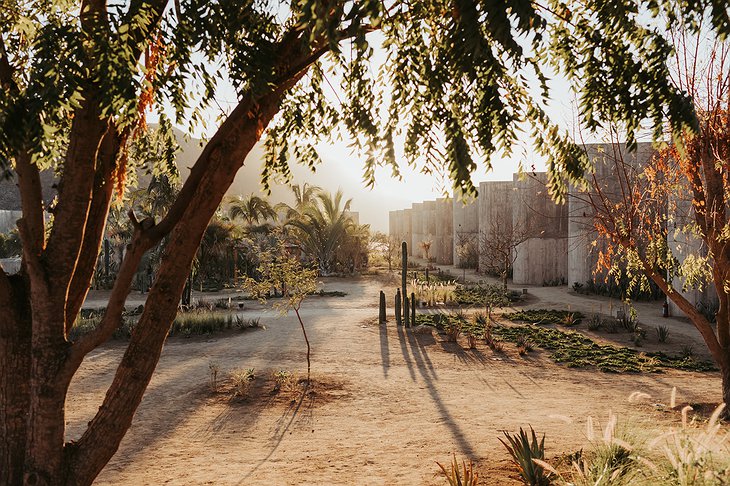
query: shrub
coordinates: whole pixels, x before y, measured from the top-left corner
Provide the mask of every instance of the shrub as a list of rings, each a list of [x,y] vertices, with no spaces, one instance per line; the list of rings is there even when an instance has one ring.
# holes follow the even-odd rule
[[[512,321],[518,321],[536,324],[565,324],[569,321],[569,325],[577,325],[584,316],[579,312],[575,312],[560,310],[537,309],[535,310],[526,310],[513,313],[507,313],[502,316]]]
[[[461,469],[454,454],[450,469],[446,469],[441,463],[436,462],[442,473],[446,478],[450,486],[475,486],[479,484],[478,479],[478,474],[473,469],[473,463],[470,461],[468,465],[463,460]]]
[[[534,346],[530,339],[524,335],[520,335],[517,339],[515,344],[516,344],[518,351],[519,355],[524,355],[528,352],[532,351],[534,348]]]
[[[278,370],[273,373],[273,377],[275,384],[275,391],[283,390],[288,392],[294,390],[296,387],[296,380],[293,374],[286,370]]]
[[[457,342],[458,338],[462,331],[462,325],[460,321],[452,322],[448,323],[444,328],[448,342]]]
[[[603,322],[599,314],[594,314],[588,319],[587,326],[588,330],[592,331],[596,331],[600,329],[602,326]]]
[[[232,371],[230,375],[233,391],[233,397],[246,397],[251,385],[255,378],[254,370],[253,368],[245,369],[240,368]]]
[[[657,336],[658,342],[662,343],[666,343],[668,341],[669,337],[669,330],[667,326],[663,325],[658,325],[655,329]]]
[[[477,345],[477,335],[470,331],[466,334],[469,349],[476,349]]]
[[[209,365],[209,375],[210,387],[213,392],[217,392],[218,388],[218,382],[217,378],[220,371],[220,367],[218,363],[210,362]]]
[[[532,486],[543,486],[551,484],[550,474],[552,474],[541,465],[535,462],[535,459],[544,463],[545,455],[545,450],[544,445],[545,435],[539,442],[534,429],[530,425],[530,437],[521,427],[519,434],[511,435],[507,432],[503,432],[506,440],[499,438],[500,442],[505,446],[513,461],[524,484]]]

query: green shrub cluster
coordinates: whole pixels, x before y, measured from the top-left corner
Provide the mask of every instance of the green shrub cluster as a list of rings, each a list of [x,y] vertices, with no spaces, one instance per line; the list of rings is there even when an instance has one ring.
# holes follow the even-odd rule
[[[582,313],[574,311],[539,309],[533,310],[524,310],[512,313],[506,313],[502,316],[508,320],[536,324],[564,324],[572,317],[571,325],[577,325],[585,317]]]

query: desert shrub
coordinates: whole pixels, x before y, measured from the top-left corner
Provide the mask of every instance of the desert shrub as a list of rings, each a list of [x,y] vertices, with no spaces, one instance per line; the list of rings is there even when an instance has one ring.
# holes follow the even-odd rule
[[[665,343],[668,341],[669,337],[669,330],[667,326],[663,325],[660,325],[655,328],[656,335],[657,333],[657,338],[659,343]]]
[[[204,312],[197,311],[191,312],[179,313],[176,317],[170,330],[169,336],[178,335],[188,336],[195,335],[210,334],[233,328],[234,316],[230,314],[219,312]]]
[[[504,350],[504,344],[502,340],[497,338],[493,338],[491,342],[490,347],[495,353],[502,353]]]
[[[512,435],[505,431],[504,433],[505,439],[499,438],[500,441],[508,451],[516,468],[524,484],[532,486],[545,486],[551,484],[551,472],[547,470],[540,464],[536,461],[545,462],[544,434],[540,441],[533,429],[530,425],[530,436],[521,427],[519,434]]]
[[[470,331],[469,330],[466,334],[468,346],[469,349],[476,349],[477,345],[477,335],[474,333]]]
[[[488,323],[488,319],[485,313],[479,312],[475,314],[474,315],[474,321],[476,325],[486,326]]]
[[[591,315],[587,322],[587,326],[588,330],[592,331],[596,331],[600,329],[602,326],[603,322],[600,315],[598,314],[595,314]]]
[[[452,321],[444,327],[444,329],[447,339],[447,341],[452,342],[457,342],[458,338],[462,331],[462,325],[461,321]]]
[[[472,461],[469,462],[468,467],[465,461],[462,461],[461,469],[458,464],[455,453],[449,469],[440,463],[436,462],[447,481],[450,486],[475,486],[479,484],[478,475],[474,470]]]
[[[246,397],[255,378],[254,370],[253,368],[245,369],[239,368],[231,371],[230,375],[233,397]]]
[[[519,355],[524,355],[534,349],[534,345],[533,344],[528,337],[523,335],[518,337],[515,343],[517,347]]]
[[[220,371],[220,367],[218,363],[214,362],[209,362],[209,384],[212,391],[215,392],[218,390],[218,375]]]
[[[289,371],[285,370],[278,370],[273,373],[273,377],[275,384],[275,390],[291,391],[296,388],[296,379],[294,375]]]
[[[535,324],[560,324],[573,326],[579,324],[584,315],[579,312],[560,310],[537,309],[535,310],[525,310],[517,312],[503,314],[503,317],[512,321],[517,321]]]

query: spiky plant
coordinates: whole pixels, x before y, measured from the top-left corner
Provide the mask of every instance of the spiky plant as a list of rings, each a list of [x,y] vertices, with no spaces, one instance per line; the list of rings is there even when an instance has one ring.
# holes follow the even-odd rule
[[[446,478],[450,486],[476,486],[479,484],[478,475],[474,470],[471,460],[468,465],[463,460],[462,462],[461,469],[454,453],[454,456],[449,469],[437,461],[437,464]]]
[[[513,461],[524,484],[532,486],[545,486],[551,484],[551,473],[534,460],[545,461],[544,435],[539,441],[533,428],[530,425],[530,435],[524,430],[520,428],[519,434],[512,435],[505,431],[503,432],[506,440],[499,438],[500,441],[505,447],[511,456]]]

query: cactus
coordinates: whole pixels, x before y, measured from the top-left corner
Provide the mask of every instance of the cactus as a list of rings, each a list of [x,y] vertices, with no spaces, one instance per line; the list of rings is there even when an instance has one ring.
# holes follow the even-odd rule
[[[402,281],[402,295],[404,299],[407,299],[407,264],[408,256],[407,243],[403,240],[401,249],[402,263],[401,275]],[[409,326],[409,319],[408,310],[407,306],[404,306],[404,320],[405,326]]]
[[[416,325],[416,304],[415,293],[411,293],[411,325],[414,326]]]
[[[381,289],[380,293],[379,306],[379,321],[381,324],[386,322],[386,299],[385,294]]]
[[[405,326],[408,327],[409,325],[409,317],[410,313],[409,308],[409,302],[410,300],[406,293],[406,296],[404,296],[404,300],[403,313],[405,318],[404,321]]]
[[[399,327],[402,324],[401,305],[401,294],[400,289],[397,289],[397,292],[395,298],[395,310],[396,322]]]

